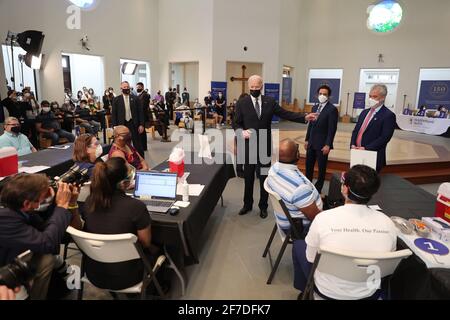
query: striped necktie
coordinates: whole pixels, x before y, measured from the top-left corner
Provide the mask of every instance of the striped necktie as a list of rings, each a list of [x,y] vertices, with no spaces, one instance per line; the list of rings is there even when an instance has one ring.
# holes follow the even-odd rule
[[[259,101],[260,100],[256,99],[255,104],[255,110],[257,114],[259,120],[260,118],[261,120],[261,107],[259,103]]]

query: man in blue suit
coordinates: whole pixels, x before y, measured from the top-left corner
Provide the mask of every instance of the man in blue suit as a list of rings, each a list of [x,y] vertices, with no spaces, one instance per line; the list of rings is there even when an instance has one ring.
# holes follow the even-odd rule
[[[306,176],[312,183],[313,179],[315,163],[318,162],[319,172],[317,183],[316,182],[315,186],[320,195],[325,181],[329,154],[333,147],[333,143],[335,138],[339,116],[339,113],[336,107],[329,101],[332,91],[330,87],[325,85],[318,88],[318,95],[319,103],[313,109],[313,113],[319,114],[317,121],[309,123],[306,138],[305,148],[307,152],[306,159]]]
[[[355,149],[373,151],[377,151],[377,171],[380,172],[386,165],[386,148],[393,136],[396,126],[396,115],[388,109],[384,104],[388,91],[386,85],[378,84],[372,87],[369,97],[369,109],[364,110],[361,114],[358,122],[353,132],[351,142],[351,148]]]

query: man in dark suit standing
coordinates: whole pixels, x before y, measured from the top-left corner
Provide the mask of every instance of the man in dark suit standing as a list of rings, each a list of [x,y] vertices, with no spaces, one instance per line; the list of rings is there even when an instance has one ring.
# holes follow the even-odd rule
[[[128,127],[132,136],[133,145],[142,157],[145,158],[145,154],[140,137],[145,131],[144,124],[144,110],[141,105],[138,97],[131,95],[131,92],[129,83],[125,81],[121,85],[122,94],[114,99],[112,107],[112,123],[113,127],[121,125]]]
[[[147,125],[150,121],[150,104],[151,96],[148,92],[144,90],[144,85],[142,82],[138,82],[136,86],[136,91],[137,91],[141,106],[143,108],[144,116],[144,121]],[[140,137],[144,152],[148,150],[147,144],[148,146],[147,135],[145,131],[144,132],[144,133],[140,135]]]
[[[380,172],[386,165],[386,148],[393,136],[396,126],[396,116],[384,105],[388,91],[386,86],[382,84],[377,84],[372,87],[369,97],[369,109],[364,110],[359,117],[359,120],[352,134],[351,147],[353,149],[373,151],[377,151],[377,171]]]
[[[332,91],[329,86],[323,85],[318,90],[318,95],[319,103],[313,109],[313,113],[319,114],[317,121],[309,124],[306,137],[305,148],[307,152],[306,159],[306,177],[311,181],[313,181],[315,163],[318,162],[319,171],[318,180],[315,186],[320,195],[325,181],[329,153],[333,148],[333,144],[336,133],[339,116],[337,108],[329,101]]]
[[[316,115],[312,114],[305,116],[300,114],[289,112],[280,107],[273,98],[261,95],[261,91],[263,87],[263,80],[260,76],[254,75],[248,81],[251,95],[239,100],[236,107],[235,124],[236,133],[238,141],[238,145],[245,145],[245,151],[238,148],[238,162],[244,162],[245,189],[244,202],[244,206],[238,214],[243,216],[252,210],[255,173],[260,180],[260,200],[259,205],[261,218],[265,219],[268,215],[268,194],[264,188],[264,183],[271,163],[272,147],[272,138],[271,127],[273,115],[276,115],[284,119],[300,123],[305,123],[316,119]]]

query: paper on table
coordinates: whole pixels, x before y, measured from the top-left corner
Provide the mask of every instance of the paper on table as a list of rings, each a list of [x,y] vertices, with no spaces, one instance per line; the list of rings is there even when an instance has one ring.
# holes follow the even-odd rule
[[[370,167],[376,170],[377,164],[377,152],[373,151],[362,150],[352,149],[351,152],[351,162],[350,167],[352,167],[356,165],[365,165]]]
[[[189,207],[190,203],[190,202],[177,201],[177,202],[173,205],[181,208],[185,208]]]
[[[50,149],[65,150],[69,149],[72,146],[68,145],[63,145],[65,146],[52,146],[47,149]]]
[[[32,167],[23,167],[19,168],[19,173],[24,173],[33,174],[38,173],[44,171],[48,169],[50,169],[50,167],[44,166],[36,166]]]
[[[189,196],[194,196],[196,197],[200,195],[205,187],[204,185],[196,184],[189,184]],[[182,184],[178,184],[177,187],[177,195],[183,195],[183,188]]]

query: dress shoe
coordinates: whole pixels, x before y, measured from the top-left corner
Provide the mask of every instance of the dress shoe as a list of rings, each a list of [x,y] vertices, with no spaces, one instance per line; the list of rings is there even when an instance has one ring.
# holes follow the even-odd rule
[[[263,219],[266,219],[268,217],[268,213],[267,209],[261,209],[260,217]]]
[[[242,208],[239,213],[240,217],[241,216],[245,215],[252,211],[252,209]]]

